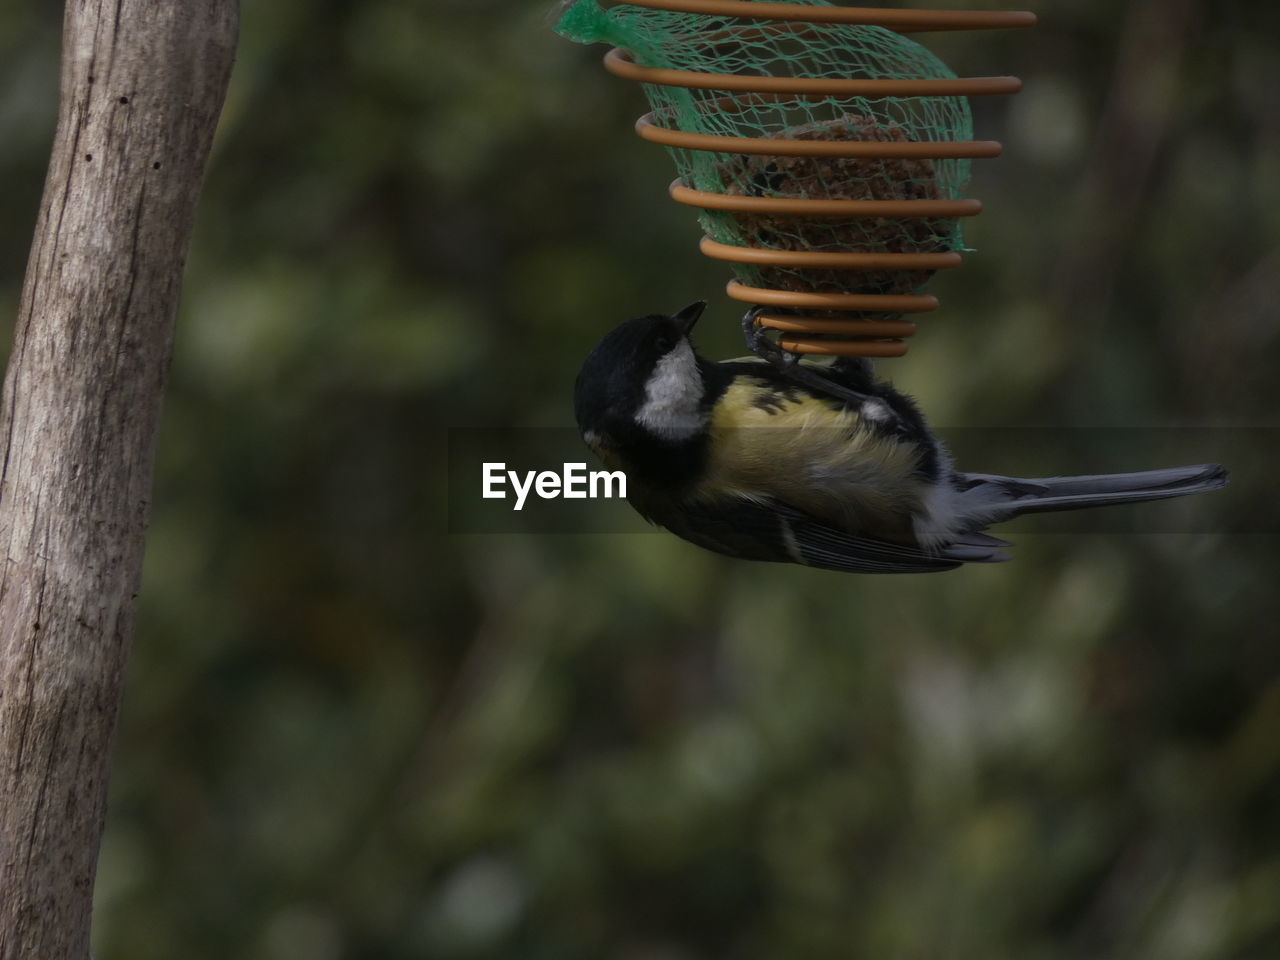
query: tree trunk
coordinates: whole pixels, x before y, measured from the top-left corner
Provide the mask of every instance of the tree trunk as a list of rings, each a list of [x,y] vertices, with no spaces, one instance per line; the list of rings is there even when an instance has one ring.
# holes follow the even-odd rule
[[[59,122],[30,258],[0,412],[0,626],[0,960],[84,960],[88,955],[92,892],[107,793],[110,746],[118,710],[140,576],[157,422],[170,357],[174,319],[197,198],[233,60],[238,18],[237,0],[68,0],[64,25]]]

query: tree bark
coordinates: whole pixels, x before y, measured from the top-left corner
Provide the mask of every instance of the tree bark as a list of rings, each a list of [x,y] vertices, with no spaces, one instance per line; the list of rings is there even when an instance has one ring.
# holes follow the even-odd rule
[[[116,721],[141,569],[157,421],[171,352],[173,325],[196,203],[233,61],[238,19],[238,0],[69,0],[65,11],[59,118],[0,408],[0,666],[0,960],[82,960],[88,956],[92,891],[107,794],[110,746]]]

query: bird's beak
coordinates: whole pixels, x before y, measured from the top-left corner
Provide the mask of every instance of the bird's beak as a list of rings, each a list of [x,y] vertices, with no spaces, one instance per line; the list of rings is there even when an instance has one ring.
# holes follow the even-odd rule
[[[674,315],[673,318],[681,328],[682,335],[688,336],[707,306],[707,301],[697,301],[687,306]]]

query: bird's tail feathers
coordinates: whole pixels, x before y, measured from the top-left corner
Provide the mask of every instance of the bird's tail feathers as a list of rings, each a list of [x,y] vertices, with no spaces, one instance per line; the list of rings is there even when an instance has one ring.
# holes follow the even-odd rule
[[[1191,466],[1118,474],[1027,479],[978,474],[961,474],[958,478],[961,511],[967,515],[984,523],[994,523],[1031,513],[1068,510],[1156,500],[1190,495],[1219,489],[1227,483],[1227,471],[1219,464],[1203,464]]]

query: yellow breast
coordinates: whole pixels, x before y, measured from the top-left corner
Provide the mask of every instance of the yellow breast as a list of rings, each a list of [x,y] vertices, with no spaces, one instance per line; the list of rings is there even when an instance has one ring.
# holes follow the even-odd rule
[[[910,539],[910,514],[920,507],[916,484],[911,478],[922,452],[914,445],[878,436],[857,412],[799,391],[784,395],[765,381],[740,375],[716,404],[711,424],[712,440],[707,475],[695,492],[695,499],[712,499],[725,493],[749,497],[774,497],[846,530]]]

